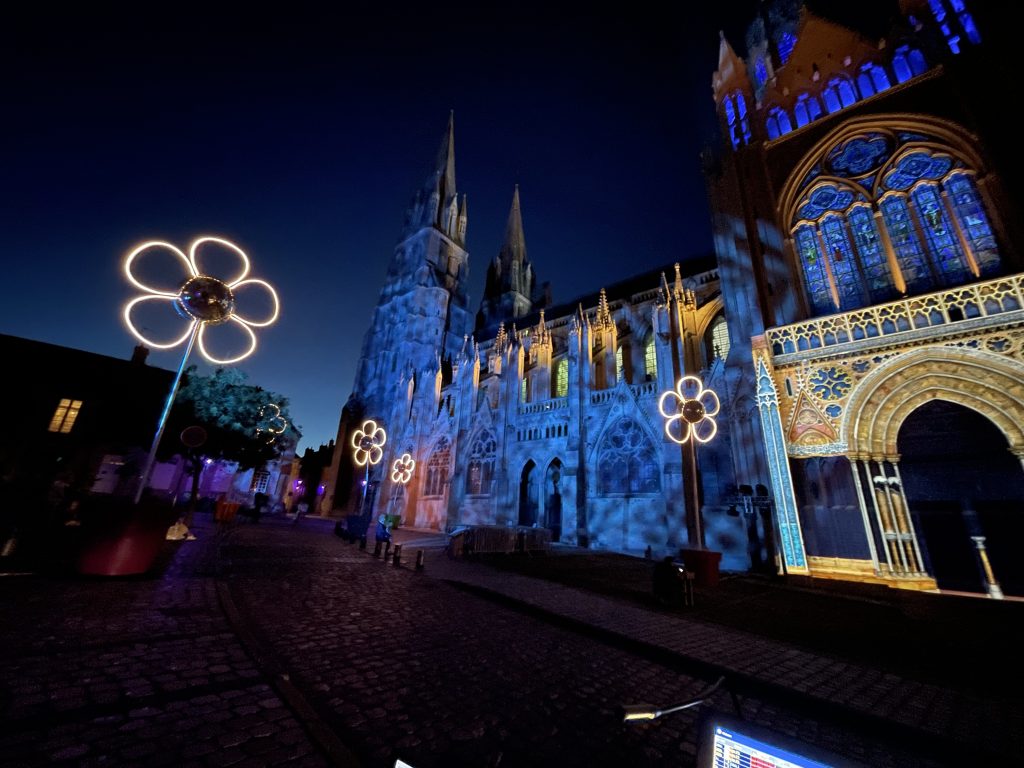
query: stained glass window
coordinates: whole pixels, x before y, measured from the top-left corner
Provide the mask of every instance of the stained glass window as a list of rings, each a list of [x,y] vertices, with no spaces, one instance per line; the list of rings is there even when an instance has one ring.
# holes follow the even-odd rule
[[[742,143],[749,143],[751,137],[745,99],[741,92],[737,91],[726,96],[723,103],[730,138],[734,149]]]
[[[853,138],[837,146],[829,152],[826,158],[827,165],[835,175],[852,178],[860,177],[878,168],[890,156],[890,143],[886,136],[878,133],[867,133]]]
[[[898,82],[904,82],[914,76],[919,75],[928,69],[923,55],[920,50],[905,45],[897,48],[892,61],[893,70]]]
[[[766,122],[767,132],[770,138],[774,139],[786,134],[792,130],[792,125],[788,113],[777,107],[770,110]]]
[[[782,32],[778,39],[777,44],[780,59],[780,63],[784,65],[788,60],[796,43],[797,39],[795,35],[789,32]]]
[[[953,158],[943,154],[934,154],[927,150],[922,149],[909,152],[898,160],[894,167],[884,175],[883,182],[886,188],[894,190],[905,190],[918,181],[924,179],[937,180],[943,177],[953,166]]]
[[[598,491],[599,495],[624,494],[657,494],[660,490],[660,466],[655,448],[640,426],[632,419],[621,419],[613,425],[603,437],[599,446]]]
[[[568,390],[568,359],[562,358],[556,364],[556,374],[555,379],[556,383],[554,397],[566,397]]]
[[[828,281],[821,255],[817,236],[813,225],[805,224],[797,228],[794,234],[794,240],[800,259],[813,314],[826,314],[835,312],[836,308],[832,299]]]
[[[756,61],[754,70],[755,74],[755,81],[758,86],[762,86],[767,82],[768,76],[766,64],[764,58],[758,58]]]
[[[925,184],[915,187],[911,195],[918,211],[921,225],[929,244],[929,250],[945,284],[955,285],[963,282],[971,277],[946,210],[936,185]]]
[[[486,430],[476,436],[471,446],[470,458],[468,466],[466,492],[471,495],[490,495],[496,451],[496,441],[493,432]]]
[[[826,86],[823,92],[823,98],[827,110],[830,113],[836,112],[845,107],[853,105],[857,100],[856,94],[850,81],[845,78],[833,78]]]
[[[873,62],[869,62],[861,66],[857,80],[857,84],[863,98],[870,96],[883,91],[890,87],[891,83],[885,70],[879,65]]]
[[[880,203],[884,221],[909,293],[920,293],[932,289],[934,282],[909,215],[906,198],[901,195],[888,195]]]
[[[654,381],[657,376],[657,364],[655,342],[653,332],[645,345],[645,370],[648,380]]]
[[[897,293],[895,289],[884,249],[871,210],[867,206],[859,205],[848,210],[847,218],[866,281],[871,295],[871,300],[876,303],[890,300],[896,298]]]
[[[711,346],[709,358],[726,360],[730,347],[730,343],[727,323],[723,315],[719,315],[712,324],[710,334],[709,333]]]
[[[821,107],[816,97],[810,94],[803,93],[799,95],[794,109],[794,113],[796,118],[797,126],[801,127],[818,118],[822,115]]]
[[[817,187],[809,194],[804,203],[799,209],[797,215],[799,219],[816,220],[827,211],[834,210],[845,210],[853,201],[854,197],[852,191],[845,189],[841,189],[833,185],[824,184]]]
[[[840,302],[840,311],[847,311],[861,307],[866,304],[864,292],[856,262],[844,229],[842,218],[838,215],[828,215],[821,222],[821,234],[829,252],[829,258]]]
[[[996,243],[982,203],[971,177],[964,173],[955,173],[949,177],[944,186],[954,206],[964,234],[971,246],[982,275],[991,275],[999,272],[1000,259]]]
[[[447,437],[442,437],[435,445],[427,466],[427,470],[423,493],[425,497],[443,496],[446,488],[450,464],[450,443]]]

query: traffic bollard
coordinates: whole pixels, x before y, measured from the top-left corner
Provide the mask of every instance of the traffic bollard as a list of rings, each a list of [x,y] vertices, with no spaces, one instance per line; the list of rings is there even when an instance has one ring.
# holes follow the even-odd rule
[[[383,555],[385,563],[389,559],[391,546],[391,542],[387,540],[384,544],[384,551]]]
[[[377,540],[373,554],[374,557],[380,557],[382,550],[382,542]]]
[[[367,540],[365,536],[364,536],[360,538],[359,543],[359,548],[361,551],[365,551],[366,549],[367,544]]]
[[[400,566],[402,549],[402,544],[396,544],[394,550],[393,560],[393,564],[396,568]]]
[[[424,568],[424,550],[417,550],[415,569],[418,571],[422,571]]]

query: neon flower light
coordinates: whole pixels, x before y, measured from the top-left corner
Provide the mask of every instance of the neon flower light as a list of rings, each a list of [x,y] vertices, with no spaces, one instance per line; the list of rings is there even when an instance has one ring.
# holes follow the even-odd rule
[[[366,420],[359,429],[354,432],[351,439],[351,445],[355,449],[354,460],[357,466],[373,466],[380,462],[383,456],[383,447],[386,443],[387,437],[385,430],[373,420]]]
[[[678,444],[684,444],[692,437],[695,443],[705,444],[713,439],[717,432],[717,424],[714,418],[720,410],[719,398],[713,390],[706,388],[698,377],[689,375],[680,378],[674,390],[664,391],[659,400],[659,411],[666,420],[664,429],[667,436]]]
[[[189,247],[188,255],[172,244],[161,241],[149,241],[138,246],[128,254],[123,265],[128,281],[146,293],[129,301],[124,307],[123,318],[130,332],[143,343],[155,349],[168,349],[176,347],[189,340],[186,356],[196,341],[201,354],[210,362],[216,364],[231,364],[245,359],[255,351],[257,343],[254,329],[271,325],[279,316],[279,302],[275,289],[265,281],[253,278],[246,279],[250,270],[250,261],[242,249],[225,239],[204,235],[195,240]],[[132,311],[136,306],[149,301],[166,302],[189,324],[180,337],[166,341],[154,341],[141,333],[132,320]],[[156,249],[173,254],[184,267],[183,279],[176,290],[165,290],[146,285],[133,274],[132,267],[141,256]],[[210,354],[205,345],[207,329],[232,322],[244,330],[249,338],[249,348],[234,358],[220,359]],[[236,254],[240,260],[240,271],[231,280],[224,280],[205,274],[200,265],[200,257],[204,247],[209,244],[219,245]],[[243,316],[236,311],[239,290],[251,286],[267,291],[273,305],[273,310],[267,319],[254,319]]]
[[[260,279],[246,279],[250,270],[250,261],[242,249],[228,241],[218,237],[202,236],[190,244],[188,256],[174,245],[161,241],[148,241],[134,248],[125,259],[123,267],[128,281],[145,293],[128,302],[123,309],[123,319],[130,332],[142,343],[156,349],[169,349],[186,343],[185,350],[158,423],[157,430],[141,475],[134,502],[139,502],[148,480],[155,458],[189,355],[197,342],[201,355],[213,364],[231,364],[247,358],[256,350],[256,336],[252,328],[269,326],[277,319],[279,312],[278,297],[272,286]],[[189,325],[180,337],[166,342],[154,341],[143,335],[131,320],[134,307],[149,301],[167,302]],[[175,290],[162,290],[145,284],[134,275],[132,268],[140,256],[156,250],[169,252],[184,265],[183,278]],[[229,323],[235,323],[248,334],[250,342],[248,350],[233,359],[218,359],[209,354],[203,341],[207,328]],[[236,254],[241,262],[240,272],[232,280],[226,281],[204,274],[200,266],[200,256],[206,244],[219,245]],[[238,290],[247,286],[255,286],[268,292],[274,309],[268,318],[262,320],[246,319],[235,311]]]
[[[404,485],[409,482],[415,469],[416,463],[409,453],[405,453],[399,458],[395,459],[392,465],[391,478],[392,482]]]
[[[266,432],[270,434],[269,442],[272,442],[287,429],[288,423],[281,415],[281,407],[274,403],[268,403],[260,408],[259,414],[261,421],[256,431],[258,436],[261,432]],[[269,418],[265,418],[268,410],[272,410],[273,414]]]

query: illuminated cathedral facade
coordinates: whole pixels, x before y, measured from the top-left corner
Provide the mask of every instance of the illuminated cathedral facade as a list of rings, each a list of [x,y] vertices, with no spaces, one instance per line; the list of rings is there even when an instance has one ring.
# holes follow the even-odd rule
[[[1019,151],[1009,145],[998,89],[1000,51],[985,37],[999,33],[997,8],[955,0],[903,0],[892,4],[892,17],[842,24],[793,3],[768,4],[747,35],[747,58],[740,58],[723,35],[713,89],[726,146],[708,172],[720,277],[732,342],[725,372],[737,481],[770,485],[780,537],[780,563],[791,573],[874,582],[909,588],[1022,593],[1021,570],[1013,549],[1022,532],[1024,489],[1024,281],[1015,201],[1019,179],[1005,165]]]
[[[467,290],[466,203],[456,192],[454,126],[449,122],[434,171],[413,201],[365,339],[352,396],[343,411],[328,493],[335,509],[352,513],[361,508],[363,474],[352,465],[351,434],[369,417],[385,427],[389,436],[380,468],[371,473],[365,510],[398,515],[405,525],[448,531],[463,524],[546,528],[554,540],[622,551],[674,551],[690,541],[693,513],[686,517],[683,453],[666,435],[657,400],[684,372],[701,375],[711,387],[722,377],[729,342],[716,270],[711,259],[685,270],[674,264],[552,307],[549,291],[538,283],[527,252],[519,190],[514,191],[503,244],[487,266],[486,287],[476,313],[471,312]],[[706,513],[705,539],[742,567],[747,564],[746,542],[735,534],[736,520],[722,514]],[[702,487],[710,504],[731,481],[725,442],[701,453]],[[416,471],[407,485],[392,481],[387,467],[406,452],[416,461]]]
[[[485,294],[474,314],[467,291],[466,203],[455,191],[454,128],[449,124],[434,173],[412,203],[363,347],[354,391],[343,411],[328,496],[334,510],[398,514],[406,524],[448,530],[460,525],[547,527],[555,540],[633,553],[649,547],[658,555],[701,543],[724,554],[723,566],[925,589],[1024,594],[1024,572],[1012,552],[1024,529],[1024,285],[1014,177],[1005,166],[1018,152],[1008,137],[991,37],[1002,30],[997,8],[952,0],[894,0],[843,20],[812,4],[781,0],[762,4],[739,56],[723,34],[712,89],[723,145],[705,159],[717,264],[658,270],[555,307],[528,258],[517,188],[503,245],[488,267]],[[684,374],[697,375],[721,396],[717,438],[697,451],[696,483],[689,487],[686,455],[666,434],[657,399]],[[390,432],[384,461],[369,483],[366,505],[347,450],[351,434],[365,418],[374,418]],[[387,465],[405,452],[418,462],[414,479],[405,487],[388,480]],[[694,530],[694,505],[703,512],[704,534]]]

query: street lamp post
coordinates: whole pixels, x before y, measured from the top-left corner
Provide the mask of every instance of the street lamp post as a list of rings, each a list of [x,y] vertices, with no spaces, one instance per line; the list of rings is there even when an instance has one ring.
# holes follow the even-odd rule
[[[124,270],[128,281],[145,293],[128,302],[123,309],[123,319],[129,331],[144,344],[156,349],[170,349],[185,343],[185,350],[163,408],[134,499],[136,504],[140,501],[154,464],[157,451],[189,357],[194,346],[198,346],[201,355],[208,361],[216,365],[232,364],[248,357],[255,351],[257,343],[253,328],[270,326],[277,319],[280,306],[276,292],[270,284],[262,280],[249,278],[250,262],[243,250],[233,243],[218,237],[206,236],[198,238],[190,245],[188,255],[169,242],[149,241],[138,246],[129,253],[124,262]],[[168,342],[157,342],[140,333],[132,319],[132,312],[139,305],[150,301],[167,302],[190,325],[180,337]],[[134,275],[132,268],[142,254],[157,250],[168,251],[185,265],[185,278],[172,290],[165,290],[146,285]],[[248,334],[251,346],[235,358],[219,359],[209,353],[204,342],[208,329],[233,322]],[[209,244],[218,245],[232,252],[241,259],[242,268],[240,274],[230,280],[222,280],[203,273],[199,260],[204,248]],[[236,311],[237,292],[245,286],[257,286],[268,293],[273,305],[271,316],[264,320],[247,319]]]
[[[688,536],[691,547],[704,550],[705,544],[698,483],[696,446],[711,441],[717,433],[717,424],[714,418],[721,409],[717,393],[705,387],[699,377],[687,375],[679,379],[674,389],[665,391],[659,399],[659,411],[666,420],[664,427],[666,435],[674,442],[681,446],[687,491],[685,496]]]

